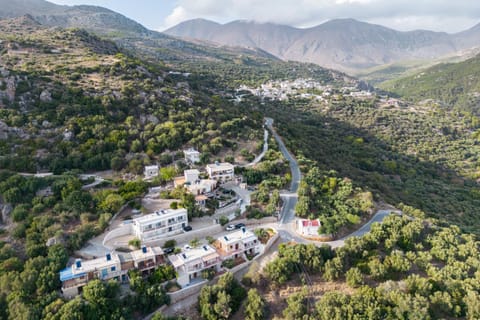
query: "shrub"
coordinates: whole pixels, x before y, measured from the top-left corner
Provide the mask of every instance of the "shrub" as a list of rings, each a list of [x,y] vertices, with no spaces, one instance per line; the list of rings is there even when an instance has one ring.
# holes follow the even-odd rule
[[[221,216],[219,219],[219,223],[223,226],[227,224],[229,221],[229,219],[225,216]]]
[[[131,240],[128,243],[129,245],[134,247],[138,249],[140,248],[141,244],[141,240],[137,238],[135,238]]]

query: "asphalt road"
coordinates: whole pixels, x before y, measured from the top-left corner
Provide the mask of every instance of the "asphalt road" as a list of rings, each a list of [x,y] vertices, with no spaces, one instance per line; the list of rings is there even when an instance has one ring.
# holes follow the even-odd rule
[[[273,126],[273,118],[266,118],[266,125],[272,133],[279,146],[279,148],[285,158],[289,161],[291,172],[292,178],[290,188],[290,194],[281,197],[284,204],[280,213],[280,225],[285,224],[289,224],[294,220],[295,216],[295,208],[297,201],[298,197],[297,193],[299,185],[301,178],[301,173],[297,162],[293,155],[289,152],[281,138],[276,132]]]

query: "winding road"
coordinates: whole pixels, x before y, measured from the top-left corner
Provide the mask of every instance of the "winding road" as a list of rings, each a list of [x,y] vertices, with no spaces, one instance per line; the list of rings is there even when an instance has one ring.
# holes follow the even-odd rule
[[[308,240],[299,236],[295,231],[294,227],[295,213],[295,208],[298,198],[298,188],[302,176],[297,162],[294,156],[289,152],[280,136],[278,135],[273,127],[273,118],[266,118],[265,124],[272,133],[279,146],[279,148],[285,158],[289,161],[292,177],[290,189],[288,193],[282,193],[281,196],[284,204],[280,213],[280,220],[277,228],[281,238],[285,241],[294,241],[300,243],[314,243],[318,245],[327,244],[334,248],[343,246],[345,244],[345,240],[352,237],[359,237],[369,232],[373,223],[377,222],[381,223],[386,216],[393,212],[400,213],[400,211],[395,209],[391,210],[378,210],[369,221],[354,232],[338,240],[323,242]]]
[[[295,215],[295,207],[298,199],[298,195],[297,193],[300,181],[302,176],[297,162],[294,156],[289,152],[280,136],[278,135],[273,127],[273,118],[266,118],[265,124],[272,133],[278,145],[280,150],[285,158],[289,161],[291,172],[291,176],[292,178],[289,193],[283,193],[281,196],[284,204],[281,211],[280,216],[280,225],[289,223],[293,222]]]

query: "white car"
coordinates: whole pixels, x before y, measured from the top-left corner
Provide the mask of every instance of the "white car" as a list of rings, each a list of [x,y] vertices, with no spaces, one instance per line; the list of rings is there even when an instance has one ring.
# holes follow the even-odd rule
[[[224,229],[227,231],[232,231],[236,229],[236,226],[234,224],[230,224]]]

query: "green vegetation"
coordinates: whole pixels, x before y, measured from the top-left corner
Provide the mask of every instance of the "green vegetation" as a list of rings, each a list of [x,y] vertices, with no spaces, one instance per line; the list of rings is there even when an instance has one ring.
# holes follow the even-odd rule
[[[250,289],[247,295],[247,299],[245,309],[245,320],[261,320],[265,319],[265,303],[262,297],[261,297],[256,289]]]
[[[232,273],[228,272],[219,278],[218,283],[212,286],[204,286],[201,290],[198,300],[200,313],[203,319],[212,320],[223,319],[227,319],[237,311],[246,296],[246,290],[237,282]]]
[[[305,175],[300,184],[298,193],[299,197],[295,210],[297,216],[312,219],[320,219],[321,223],[320,233],[325,234],[336,234],[340,228],[344,226],[360,224],[361,217],[370,213],[373,208],[372,196],[370,192],[361,192],[360,188],[354,189],[351,181],[347,179],[341,179],[335,176],[335,172],[321,173],[319,169],[314,167]]]
[[[12,133],[6,141],[2,141],[0,148],[4,156],[0,158],[0,167],[16,171],[34,172],[39,169],[45,169],[59,173],[76,168],[83,170],[123,169],[132,173],[141,174],[144,165],[156,162],[167,164],[179,158],[170,151],[180,149],[185,145],[194,145],[206,155],[215,155],[224,148],[232,148],[238,140],[255,139],[262,120],[259,113],[249,113],[217,95],[213,94],[194,78],[177,77],[168,73],[165,67],[143,61],[122,53],[113,43],[105,41],[80,30],[47,29],[40,27],[33,32],[24,30],[20,27],[12,30],[6,28],[0,39],[8,46],[32,50],[31,54],[23,55],[12,52],[1,57],[7,72],[20,78],[15,84],[15,96],[11,100],[7,98],[0,114],[0,120],[10,127],[18,127],[22,134]],[[44,45],[63,48],[62,52],[54,54],[40,49]],[[159,179],[163,181],[171,177],[171,170],[162,168]],[[0,76],[0,82],[7,81]]]
[[[265,112],[275,118],[276,129],[284,139],[289,149],[294,150],[304,172],[314,165],[322,171],[336,170],[338,177],[348,177],[358,187],[371,192],[375,201],[383,201],[398,207],[402,203],[421,209],[429,216],[439,218],[458,225],[465,231],[478,233],[478,222],[477,209],[480,204],[476,181],[480,176],[476,159],[480,156],[480,150],[476,134],[471,133],[476,130],[476,117],[460,116],[453,111],[441,110],[418,106],[406,109],[384,106],[378,101],[363,101],[341,96],[325,104],[298,101],[294,103],[282,102],[271,102],[265,105]]]
[[[440,64],[434,66],[408,77],[393,80],[382,84],[382,88],[406,98],[414,102],[421,101],[427,99],[432,99],[439,102],[441,106],[453,107],[457,110],[480,115],[478,108],[480,100],[478,93],[480,92],[480,54],[474,57],[465,61],[456,63]]]
[[[400,318],[415,319],[462,318],[474,319],[480,316],[478,312],[480,285],[478,278],[479,266],[478,256],[480,248],[477,240],[472,235],[462,234],[457,227],[438,227],[426,221],[391,215],[381,224],[374,224],[370,233],[360,238],[352,238],[346,241],[346,245],[333,251],[311,245],[299,245],[281,246],[278,258],[267,265],[266,272],[267,277],[273,284],[288,286],[289,280],[301,274],[308,274],[310,278],[323,277],[326,281],[347,282],[349,286],[356,288],[353,292],[334,291],[328,292],[321,297],[312,296],[306,290],[290,296],[287,300],[287,308],[282,312],[285,317],[294,319],[357,319],[358,317],[372,319],[396,319]],[[315,305],[302,303],[308,299],[317,301]],[[361,285],[368,282],[368,286]]]

